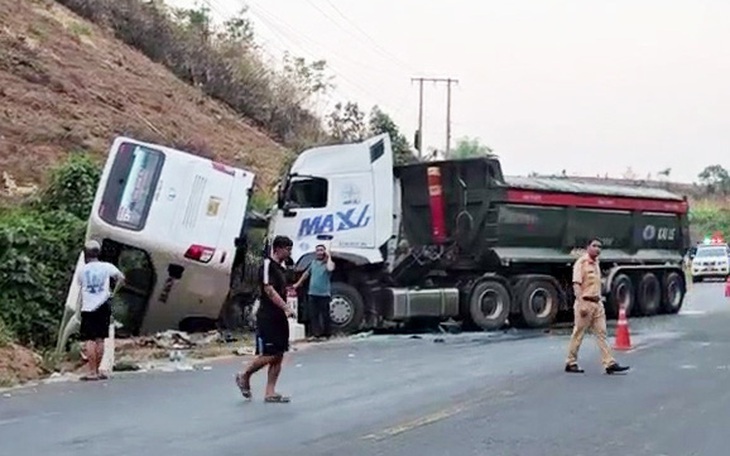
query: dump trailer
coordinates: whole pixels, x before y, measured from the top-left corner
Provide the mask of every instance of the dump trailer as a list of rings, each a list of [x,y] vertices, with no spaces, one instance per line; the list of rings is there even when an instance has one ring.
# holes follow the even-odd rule
[[[312,261],[314,248],[327,236],[336,266],[333,276],[331,311],[334,326],[346,334],[366,328],[419,320],[456,320],[484,330],[496,330],[507,324],[532,328],[549,327],[560,310],[570,310],[573,302],[571,276],[573,263],[591,238],[599,237],[604,245],[600,260],[606,315],[615,318],[621,305],[632,316],[649,316],[659,313],[678,313],[687,290],[682,267],[682,254],[689,246],[688,203],[683,197],[658,189],[573,183],[563,178],[504,177],[498,156],[420,163],[394,167],[389,136],[381,135],[359,143],[315,148],[301,152],[281,184],[276,208],[270,221],[269,236],[286,235],[294,240],[292,256],[299,272]]]

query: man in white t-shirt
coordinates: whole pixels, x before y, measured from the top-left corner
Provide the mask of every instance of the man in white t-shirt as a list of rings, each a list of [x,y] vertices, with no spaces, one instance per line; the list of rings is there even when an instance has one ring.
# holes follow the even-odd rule
[[[88,359],[89,374],[81,378],[85,380],[93,380],[106,379],[105,375],[100,373],[99,369],[104,352],[104,339],[107,337],[111,320],[111,309],[110,298],[123,286],[124,276],[118,268],[111,263],[99,261],[101,246],[97,241],[91,240],[85,244],[86,264],[78,271],[77,280],[81,288],[81,319],[80,332],[81,340],[85,342],[85,352]],[[112,293],[110,286],[110,278],[117,279]]]

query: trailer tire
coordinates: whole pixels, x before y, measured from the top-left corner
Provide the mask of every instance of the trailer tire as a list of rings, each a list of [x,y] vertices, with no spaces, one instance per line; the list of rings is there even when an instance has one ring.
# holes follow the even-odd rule
[[[506,322],[510,312],[511,298],[509,291],[504,285],[494,280],[485,279],[478,282],[474,287],[471,292],[469,300],[469,310],[470,316],[475,325],[486,331],[492,331],[500,329]],[[491,310],[484,311],[485,304],[487,304]]]
[[[358,290],[354,287],[348,284],[341,282],[332,282],[331,289],[330,314],[333,331],[347,334],[351,334],[359,330],[362,324],[365,312],[365,307],[363,298]]]
[[[613,280],[611,284],[610,294],[605,307],[607,318],[617,318],[620,306],[623,303],[627,316],[631,315],[634,301],[634,288],[630,278],[627,274],[619,273]]]
[[[637,291],[637,304],[636,309],[638,310],[637,315],[648,316],[656,315],[659,311],[661,305],[662,291],[661,285],[655,274],[647,271],[642,277],[639,283]]]
[[[664,277],[662,291],[661,309],[664,313],[675,314],[679,312],[683,304],[686,291],[681,275],[676,272],[670,272]]]
[[[542,328],[549,327],[555,320],[559,307],[560,300],[558,291],[551,281],[544,279],[528,279],[519,283],[520,287],[517,291],[520,313],[517,317],[517,321],[528,328]],[[535,304],[539,304],[543,307],[539,311],[535,309]]]

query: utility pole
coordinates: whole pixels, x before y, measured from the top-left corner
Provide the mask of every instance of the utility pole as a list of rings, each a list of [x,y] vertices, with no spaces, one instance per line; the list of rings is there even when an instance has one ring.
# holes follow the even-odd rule
[[[450,78],[411,78],[411,82],[417,81],[419,84],[419,123],[418,130],[416,134],[416,142],[415,146],[419,152],[419,159],[422,158],[423,121],[423,85],[424,81],[433,82],[434,84],[442,82],[447,84],[447,93],[446,132],[446,153],[448,154],[450,150],[451,134],[451,85],[460,82],[456,79]]]
[[[422,158],[422,149],[423,127],[423,79],[419,79],[419,106],[418,123],[417,142],[416,146],[419,153],[419,162]]]

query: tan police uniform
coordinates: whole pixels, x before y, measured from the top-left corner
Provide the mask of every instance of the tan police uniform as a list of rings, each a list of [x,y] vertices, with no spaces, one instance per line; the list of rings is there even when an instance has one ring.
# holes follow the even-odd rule
[[[574,328],[570,342],[566,365],[577,364],[578,353],[586,331],[590,330],[595,336],[601,353],[602,363],[605,369],[615,362],[607,341],[607,335],[605,310],[601,300],[601,274],[598,259],[593,259],[586,253],[579,258],[574,265],[572,282],[580,286],[580,293],[576,298],[574,305]]]

